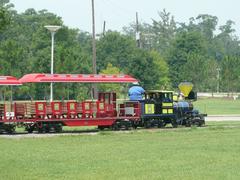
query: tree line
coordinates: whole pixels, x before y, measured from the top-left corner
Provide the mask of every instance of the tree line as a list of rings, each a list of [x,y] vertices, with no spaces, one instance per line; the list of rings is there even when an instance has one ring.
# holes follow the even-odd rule
[[[190,18],[188,23],[176,22],[173,16],[165,10],[159,12],[159,19],[152,19],[152,23],[142,23],[139,25],[140,33],[140,48],[136,46],[135,34],[137,25],[133,23],[123,28],[123,32],[112,31],[110,30],[97,39],[97,73],[118,73],[129,74],[140,80],[142,86],[146,89],[174,89],[181,81],[190,81],[194,84],[197,91],[212,92],[220,91],[223,92],[235,92],[240,90],[240,53],[239,40],[235,33],[234,22],[230,20],[223,25],[219,26],[217,17],[207,14],[200,14],[199,16]],[[11,75],[19,78],[28,73],[50,73],[50,49],[51,45],[50,38],[50,33],[43,27],[48,24],[61,25],[62,27],[55,36],[55,46],[54,73],[87,74],[92,73],[92,49],[91,45],[92,37],[90,33],[68,27],[64,25],[62,18],[46,10],[37,11],[31,8],[22,13],[18,13],[14,8],[13,4],[9,3],[9,0],[0,0],[0,75]],[[56,84],[54,89],[55,98],[81,98],[89,94],[90,84]],[[49,90],[49,84],[30,84],[18,88],[17,98],[24,99],[45,97],[48,98]],[[118,85],[100,85],[100,90],[109,90],[113,89],[120,92],[125,91]]]

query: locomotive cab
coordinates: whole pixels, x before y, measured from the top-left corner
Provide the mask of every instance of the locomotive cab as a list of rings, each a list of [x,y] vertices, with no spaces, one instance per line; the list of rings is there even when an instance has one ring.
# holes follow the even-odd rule
[[[173,92],[171,91],[164,91],[153,90],[149,91],[146,91],[145,94],[144,106],[143,109],[145,110],[144,113],[144,114],[148,115],[153,114],[157,115],[166,114],[173,114]]]
[[[147,127],[151,127],[155,126],[162,127],[169,123],[172,123],[175,118],[174,112],[173,109],[173,91],[164,91],[156,90],[152,90],[150,91],[146,91],[145,94],[145,98],[142,102],[141,100],[142,108],[142,119],[144,119],[144,126]]]

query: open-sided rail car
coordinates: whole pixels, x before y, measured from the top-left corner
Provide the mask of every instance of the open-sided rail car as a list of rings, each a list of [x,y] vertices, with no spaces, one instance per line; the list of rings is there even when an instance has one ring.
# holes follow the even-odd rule
[[[12,133],[15,129],[15,124],[10,120],[14,119],[15,115],[13,109],[13,107],[12,102],[7,102],[4,100],[0,102],[0,133],[4,132],[4,131],[8,133]],[[0,86],[16,86],[21,85],[21,84],[16,77],[10,76],[0,76]]]

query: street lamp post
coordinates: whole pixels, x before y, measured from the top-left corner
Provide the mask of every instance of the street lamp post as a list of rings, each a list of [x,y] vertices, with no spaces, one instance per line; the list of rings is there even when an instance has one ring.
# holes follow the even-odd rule
[[[62,27],[60,26],[48,25],[43,27],[47,28],[51,33],[51,74],[53,74],[54,60],[54,36],[57,31]],[[53,83],[51,83],[50,86],[50,102],[54,101],[53,100]]]
[[[221,69],[219,68],[217,68],[217,93],[219,93],[220,85],[220,73]]]

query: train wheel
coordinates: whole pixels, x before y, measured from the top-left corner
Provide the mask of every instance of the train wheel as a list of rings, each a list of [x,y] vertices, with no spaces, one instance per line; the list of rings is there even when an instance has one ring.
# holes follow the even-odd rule
[[[132,128],[132,122],[128,120],[124,120],[122,123],[122,127],[123,126],[125,130],[128,130]]]
[[[158,124],[158,128],[163,128],[164,126],[163,122],[161,121],[159,121]]]
[[[191,127],[192,124],[190,120],[186,120],[185,126],[187,127]]]
[[[125,124],[125,130],[129,130],[129,128],[132,127],[128,124]]]
[[[103,130],[106,128],[103,126],[98,126],[98,130],[102,131]]]
[[[45,128],[45,133],[49,133],[50,131],[50,127],[48,126],[46,127]]]
[[[41,122],[37,123],[36,124],[36,129],[38,132],[39,133],[43,133],[44,132],[43,123]]]
[[[50,132],[51,124],[47,123],[44,123],[43,126],[43,132],[45,133],[49,133]]]
[[[33,129],[28,129],[27,132],[29,133],[33,133]]]
[[[199,127],[200,125],[200,127],[205,126],[205,121],[206,120],[202,119],[200,121]]]
[[[25,129],[28,133],[32,133],[34,131],[35,127],[35,125],[33,124],[27,124],[25,128]]]
[[[0,133],[1,135],[4,131],[3,123],[0,123]]]
[[[201,122],[202,121],[200,117],[197,117],[193,119],[193,123],[195,126],[200,127],[202,125]]]
[[[42,127],[38,127],[38,133],[46,133],[46,124],[43,124]]]
[[[149,121],[145,121],[144,123],[144,127],[148,129],[149,128],[151,128],[151,122]]]
[[[58,123],[60,124],[56,124],[54,128],[56,130],[54,131],[58,133],[62,132],[63,128],[62,130],[62,124]]]
[[[40,128],[38,128],[38,133],[43,133],[44,132],[42,127]]]
[[[138,124],[133,121],[132,124],[133,129],[137,129],[138,125]]]
[[[173,128],[177,128],[178,126],[178,125],[175,119],[173,119],[171,123]]]
[[[201,115],[198,120],[198,126],[201,127],[205,125],[205,121],[203,116],[202,118]]]
[[[11,134],[15,132],[16,126],[12,124],[8,124],[10,125],[5,125],[5,131],[9,134]]]
[[[114,123],[111,128],[111,129],[115,131],[119,131],[120,129],[119,124],[118,123]]]

